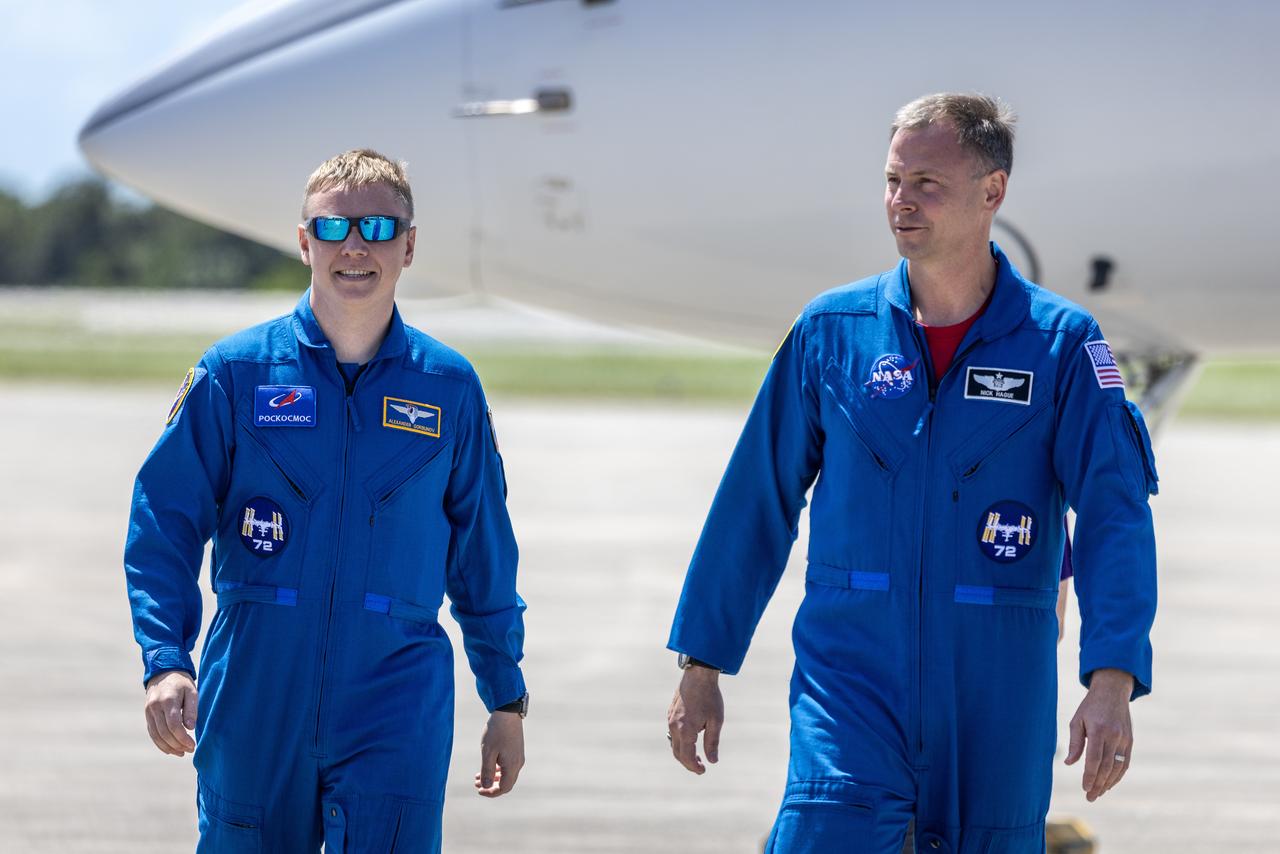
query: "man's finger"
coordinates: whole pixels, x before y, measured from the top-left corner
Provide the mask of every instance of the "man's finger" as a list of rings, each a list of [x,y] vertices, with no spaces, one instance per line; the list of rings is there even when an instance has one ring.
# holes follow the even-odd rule
[[[1119,783],[1126,773],[1132,761],[1132,742],[1127,740],[1120,745],[1114,753],[1125,757],[1124,761],[1116,760],[1114,763],[1113,768],[1105,784],[1105,790],[1109,790]]]
[[[513,789],[517,781],[519,774],[519,766],[514,764],[509,767],[499,762],[501,774],[498,794],[505,794]]]
[[[1102,794],[1104,781],[1108,778],[1111,768],[1114,763],[1113,757],[1107,750],[1114,752],[1114,746],[1099,735],[1090,738],[1086,751],[1085,764],[1082,786],[1086,793],[1087,800],[1094,801]]]
[[[1083,722],[1077,717],[1072,720],[1069,727],[1070,739],[1068,753],[1064,761],[1065,765],[1071,765],[1078,761],[1083,752],[1086,741]]]
[[[172,738],[164,718],[163,706],[157,705],[149,708],[147,712],[149,728],[153,738],[164,752],[179,756],[183,755],[181,748]]]
[[[179,698],[174,698],[174,700],[166,704],[163,717],[164,724],[167,728],[172,739],[184,751],[193,751],[195,747],[194,741],[183,725],[183,709]]]
[[[153,717],[149,709],[144,709],[144,715],[149,736],[157,748],[168,755],[173,752],[158,734]]]
[[[482,751],[482,763],[480,773],[481,788],[486,790],[492,788],[494,782],[496,769],[496,755],[487,751]]]
[[[690,771],[696,774],[701,774],[705,772],[705,768],[697,755],[696,748],[696,732],[692,733],[692,739],[685,735],[684,730],[677,728],[674,732],[672,742],[673,753],[678,761]]]
[[[198,691],[193,686],[183,691],[182,714],[182,721],[185,728],[189,730],[194,730],[197,721]]]
[[[707,722],[703,736],[703,742],[707,760],[710,764],[718,762],[718,748],[723,721],[713,716]]]

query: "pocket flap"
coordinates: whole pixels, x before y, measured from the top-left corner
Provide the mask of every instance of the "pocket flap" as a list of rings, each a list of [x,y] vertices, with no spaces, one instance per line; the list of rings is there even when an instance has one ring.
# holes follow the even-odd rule
[[[855,436],[882,469],[891,474],[896,473],[904,461],[906,454],[902,447],[890,437],[888,428],[879,422],[879,418],[867,410],[864,393],[857,387],[835,360],[831,359],[823,372],[822,385],[848,423]]]

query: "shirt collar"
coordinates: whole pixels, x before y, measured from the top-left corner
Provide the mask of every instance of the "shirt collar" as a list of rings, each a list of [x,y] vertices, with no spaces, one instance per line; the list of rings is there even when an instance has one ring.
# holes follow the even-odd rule
[[[307,347],[318,348],[331,348],[331,344],[325,335],[316,318],[310,302],[311,288],[309,287],[302,295],[295,308],[293,318],[295,333],[300,343]],[[404,324],[397,306],[393,305],[393,309],[388,330],[377,352],[370,362],[402,355],[406,349],[407,337]]]
[[[973,333],[982,339],[990,340],[1006,334],[1016,328],[1029,313],[1030,303],[1029,284],[993,240],[990,244],[991,253],[997,264],[996,283],[987,308],[974,324]],[[892,306],[905,313],[915,321],[912,310],[907,260],[902,258],[896,268],[885,275],[884,294],[886,301]]]

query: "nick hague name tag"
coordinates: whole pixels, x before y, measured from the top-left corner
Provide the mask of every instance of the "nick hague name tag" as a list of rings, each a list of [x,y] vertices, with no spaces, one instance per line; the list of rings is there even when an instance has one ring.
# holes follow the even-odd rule
[[[1033,372],[999,368],[968,367],[966,373],[965,398],[1028,405],[1030,403],[1034,376]]]

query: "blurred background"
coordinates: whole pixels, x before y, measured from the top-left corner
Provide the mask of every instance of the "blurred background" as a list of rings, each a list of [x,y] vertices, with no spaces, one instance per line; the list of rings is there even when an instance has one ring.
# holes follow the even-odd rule
[[[1,51],[0,223],[0,623],[0,851],[189,851],[194,841],[194,775],[187,761],[159,755],[146,738],[121,560],[131,478],[160,431],[174,388],[208,345],[224,334],[290,310],[309,278],[298,259],[167,211],[89,171],[75,146],[76,131],[99,103],[180,51],[240,4],[234,1],[23,4],[0,0],[6,30]],[[679,675],[663,645],[688,554],[770,353],[634,329],[619,329],[487,297],[403,300],[404,319],[463,352],[477,367],[497,414],[523,559],[521,590],[529,601],[527,666],[533,693],[528,768],[514,796],[483,804],[469,792],[482,716],[464,666],[459,669],[457,744],[446,811],[446,850],[468,852],[504,846],[544,852],[753,851],[768,832],[785,777],[789,621],[802,594],[802,545],[757,636],[748,669],[725,687],[730,710],[721,766],[699,781],[679,769],[665,751],[665,707]],[[1278,592],[1275,482],[1280,469],[1280,360],[1209,360],[1157,444],[1166,489],[1155,502],[1163,563],[1156,694],[1136,706],[1139,756],[1126,784],[1094,807],[1084,805],[1075,768],[1058,774],[1054,811],[1087,816],[1108,852],[1262,850],[1280,837],[1279,636],[1270,603]],[[1076,624],[1070,620],[1062,652],[1062,728],[1081,696],[1073,678]],[[1229,583],[1208,569],[1225,566],[1237,573]]]

